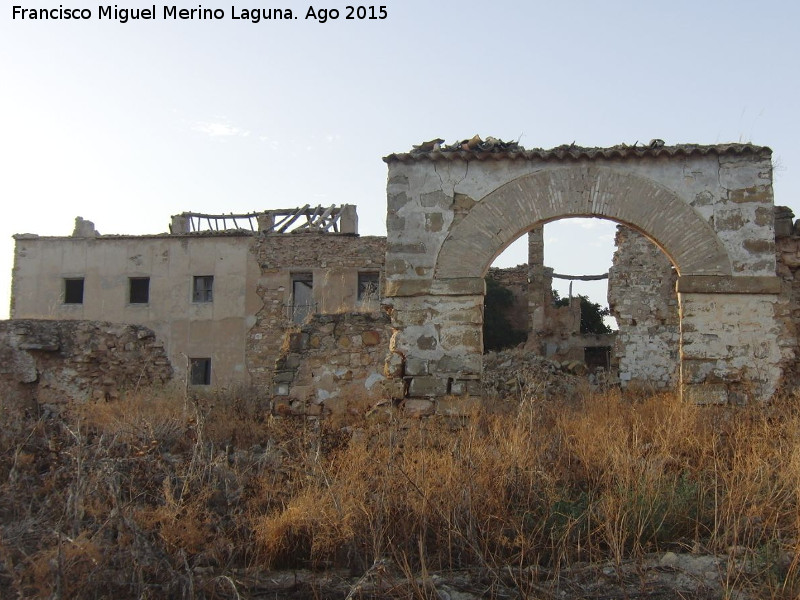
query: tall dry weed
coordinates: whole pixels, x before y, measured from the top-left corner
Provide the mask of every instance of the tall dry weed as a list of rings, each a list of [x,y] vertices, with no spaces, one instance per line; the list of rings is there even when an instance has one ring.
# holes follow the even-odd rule
[[[579,561],[621,561],[669,550],[728,554],[735,557],[726,576],[731,589],[747,587],[762,595],[789,598],[798,592],[800,521],[800,407],[795,396],[761,407],[697,407],[669,394],[626,398],[615,392],[582,395],[568,402],[538,393],[522,399],[515,412],[474,414],[471,418],[413,420],[354,417],[350,422],[277,419],[263,412],[263,400],[246,389],[187,403],[181,393],[140,391],[120,401],[73,407],[55,416],[29,415],[4,433],[0,491],[0,593],[3,597],[102,596],[112,590],[116,597],[198,597],[237,593],[237,574],[274,568],[345,567],[360,575],[390,562],[413,574],[463,568],[478,568],[491,582],[510,578],[522,589],[533,589],[533,573],[546,572],[552,577]],[[434,593],[422,579],[415,593],[420,597]]]

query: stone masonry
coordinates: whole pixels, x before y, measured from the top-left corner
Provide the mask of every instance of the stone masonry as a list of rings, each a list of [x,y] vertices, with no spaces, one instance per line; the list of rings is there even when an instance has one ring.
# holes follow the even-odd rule
[[[392,394],[385,386],[384,360],[390,337],[389,321],[385,314],[368,314],[347,313],[331,315],[315,315],[304,325],[291,329],[285,335],[273,382],[274,410],[277,414],[309,415],[342,414],[355,411],[363,413],[365,408]],[[403,398],[402,388],[395,396]]]
[[[800,384],[800,367],[797,360],[800,328],[800,221],[793,223],[793,212],[785,207],[776,207],[775,215],[777,273],[781,280],[781,289],[778,301],[775,305],[775,314],[780,326],[778,339],[783,361],[783,387],[787,390],[796,389]]]
[[[386,239],[382,237],[304,233],[293,235],[266,235],[255,238],[253,253],[260,269],[256,289],[262,304],[247,335],[246,344],[247,368],[253,385],[271,389],[275,365],[281,355],[284,333],[292,324],[290,309],[292,275],[299,273],[312,274],[315,304],[313,313],[330,314],[345,312],[359,312],[376,313],[380,311],[380,297],[359,301],[357,297],[357,272],[382,273],[386,244]]]
[[[172,369],[163,347],[150,329],[140,326],[83,321],[12,320],[0,322],[0,392],[3,398],[17,402],[57,403],[93,399],[117,399],[122,391],[166,382],[172,377]]]
[[[613,352],[618,360],[619,378],[623,385],[635,384],[660,388],[673,388],[678,384],[679,346],[680,333],[677,295],[675,291],[677,275],[669,260],[660,249],[642,235],[626,227],[618,226],[615,243],[617,247],[609,274],[608,295],[609,307],[618,324],[618,332]]]
[[[594,216],[614,220],[646,234],[669,256],[679,275],[681,389],[688,398],[700,401],[733,401],[750,389],[763,399],[772,395],[780,382],[783,356],[777,342],[780,332],[774,309],[781,285],[776,273],[770,149],[746,144],[627,147],[597,149],[566,146],[548,150],[531,150],[495,141],[476,145],[469,143],[443,148],[434,142],[388,158],[386,296],[394,330],[389,359],[404,363],[403,376],[410,397],[434,397],[473,393],[482,375],[481,313],[485,274],[492,261],[517,237],[544,222],[570,216]]]
[[[528,265],[520,265],[509,268],[490,268],[487,276],[495,281],[503,287],[511,291],[513,298],[512,305],[504,313],[510,324],[515,330],[528,331],[530,327],[529,310],[529,300]]]
[[[621,225],[608,298],[621,326],[616,347],[622,383],[639,381],[666,388],[678,384],[689,400],[720,402],[770,397],[781,383],[798,384],[797,351],[800,314],[800,243],[790,210],[773,206],[771,150],[747,144],[586,148],[564,146],[550,150],[527,150],[516,144],[475,138],[446,148],[434,142],[388,157],[387,238],[357,235],[354,207],[342,212],[337,230],[332,207],[276,212],[267,224],[265,214],[212,216],[186,213],[172,223],[172,233],[147,236],[101,236],[90,222],[78,219],[73,237],[16,236],[13,320],[1,333],[6,353],[4,383],[50,401],[57,397],[115,397],[123,387],[168,379],[170,356],[179,378],[189,357],[208,357],[213,387],[245,383],[275,394],[276,411],[314,415],[353,408],[344,398],[396,399],[414,414],[457,411],[482,395],[484,277],[494,259],[519,236],[529,234],[529,264],[492,274],[516,293],[511,322],[529,331],[528,350],[562,359],[610,341],[581,339],[578,305],[554,310],[551,291],[552,272],[543,265],[542,224],[571,216],[608,218]],[[133,284],[145,280],[151,284],[144,302],[133,297]],[[81,299],[66,301],[67,282],[81,282]],[[223,229],[199,230],[203,220],[222,224]],[[214,288],[198,300],[197,281]],[[257,220],[258,227],[247,231],[237,219]],[[51,325],[31,325],[34,318],[54,319]],[[101,320],[138,326],[80,323]],[[304,219],[309,222],[289,233],[286,228]]]

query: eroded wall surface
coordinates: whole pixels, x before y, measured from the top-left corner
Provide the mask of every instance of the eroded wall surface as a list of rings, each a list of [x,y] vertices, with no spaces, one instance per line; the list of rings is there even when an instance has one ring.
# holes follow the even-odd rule
[[[95,320],[139,324],[151,328],[163,342],[178,379],[185,379],[190,358],[211,358],[211,386],[254,385],[269,390],[285,328],[292,324],[292,277],[305,272],[313,283],[313,312],[329,314],[348,311],[373,312],[380,311],[380,286],[364,297],[359,295],[359,273],[372,273],[380,284],[385,255],[386,238],[317,232],[269,234],[235,231],[133,236],[98,235],[92,224],[79,218],[73,237],[16,236],[12,318]],[[130,303],[130,278],[149,278],[149,297],[146,302]],[[80,303],[65,303],[64,278],[83,278],[83,297]],[[212,298],[197,302],[193,295],[194,276],[213,276]]]
[[[618,361],[618,375],[622,385],[635,384],[665,389],[676,387],[679,379],[679,353],[680,325],[677,295],[675,289],[677,274],[666,255],[648,239],[630,228],[618,226],[615,242],[616,248],[609,273],[608,288],[609,307],[618,324],[618,331],[613,351]]]
[[[48,404],[95,399],[116,399],[122,391],[168,382],[172,376],[172,369],[162,343],[157,340],[153,331],[141,326],[113,324],[108,322],[36,320],[0,320],[0,405],[11,401],[18,405],[27,401]]]
[[[358,273],[375,273],[382,276],[386,244],[386,239],[381,237],[308,233],[293,235],[269,235],[258,237],[252,250],[259,273],[254,283],[254,289],[260,300],[258,310],[254,311],[254,322],[246,337],[247,368],[253,384],[271,390],[276,360],[280,358],[284,331],[292,325],[292,277],[298,274],[311,274],[313,282],[314,313],[328,314],[350,312],[376,313],[380,311],[380,294],[358,300]]]
[[[487,275],[513,294],[512,305],[502,311],[509,323],[515,329],[526,332],[530,329],[529,306],[529,268],[527,264],[508,268],[490,268]]]
[[[775,313],[779,326],[778,344],[783,362],[783,385],[786,390],[793,390],[800,386],[800,365],[798,359],[800,355],[800,299],[800,221],[793,223],[793,212],[785,207],[775,207],[777,273],[781,280],[781,290],[775,306]]]
[[[274,411],[278,414],[315,415],[355,413],[363,414],[368,407],[391,395],[391,390],[387,390],[384,362],[390,337],[389,318],[384,314],[344,313],[332,315],[315,315],[306,324],[292,329],[285,334],[273,381]],[[402,398],[402,390],[398,395]]]

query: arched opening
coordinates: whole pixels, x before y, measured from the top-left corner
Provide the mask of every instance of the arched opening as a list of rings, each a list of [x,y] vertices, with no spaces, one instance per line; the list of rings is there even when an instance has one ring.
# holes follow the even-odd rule
[[[480,395],[483,366],[482,316],[486,273],[493,261],[516,239],[541,224],[570,217],[596,217],[620,223],[645,236],[667,255],[678,276],[676,285],[680,306],[680,381],[683,392],[706,401],[725,401],[754,380],[767,395],[776,387],[781,371],[781,353],[774,337],[765,340],[759,332],[778,330],[774,307],[781,282],[775,277],[774,232],[770,219],[771,187],[767,176],[768,152],[742,147],[694,147],[655,152],[623,151],[582,153],[536,151],[488,153],[464,151],[425,151],[387,157],[390,168],[387,190],[387,303],[394,330],[387,360],[387,373],[402,380],[405,398],[423,398]]]
[[[599,217],[619,222],[643,234],[665,252],[680,273],[718,275],[731,275],[731,267],[727,252],[711,226],[686,203],[672,192],[649,180],[603,167],[584,166],[548,169],[510,181],[485,196],[450,231],[436,260],[435,277],[443,279],[483,276],[491,263],[517,238],[537,225],[568,217]],[[463,256],[472,256],[474,260],[464,261]]]
[[[538,355],[566,368],[606,381],[619,381],[624,385],[639,382],[660,388],[674,387],[678,380],[679,315],[675,289],[676,271],[665,254],[644,236],[629,228],[606,219],[592,218],[564,218],[536,227],[516,240],[494,261],[487,274],[487,293],[484,304],[484,352],[497,351],[513,346],[520,347],[519,338],[524,337],[524,351]],[[499,289],[511,299],[498,308]],[[642,352],[647,352],[647,361],[639,360]]]

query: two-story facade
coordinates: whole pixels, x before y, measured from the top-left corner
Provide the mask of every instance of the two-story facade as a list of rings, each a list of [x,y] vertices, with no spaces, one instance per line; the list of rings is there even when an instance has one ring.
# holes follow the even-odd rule
[[[308,208],[230,216],[184,214],[172,218],[171,233],[152,235],[99,235],[91,222],[78,218],[73,235],[66,237],[16,235],[11,314],[12,319],[76,319],[138,324],[152,328],[163,343],[178,377],[196,385],[268,384],[286,326],[304,321],[311,312],[374,311],[379,308],[378,297],[385,250],[385,238],[358,237],[355,206],[325,210]]]

